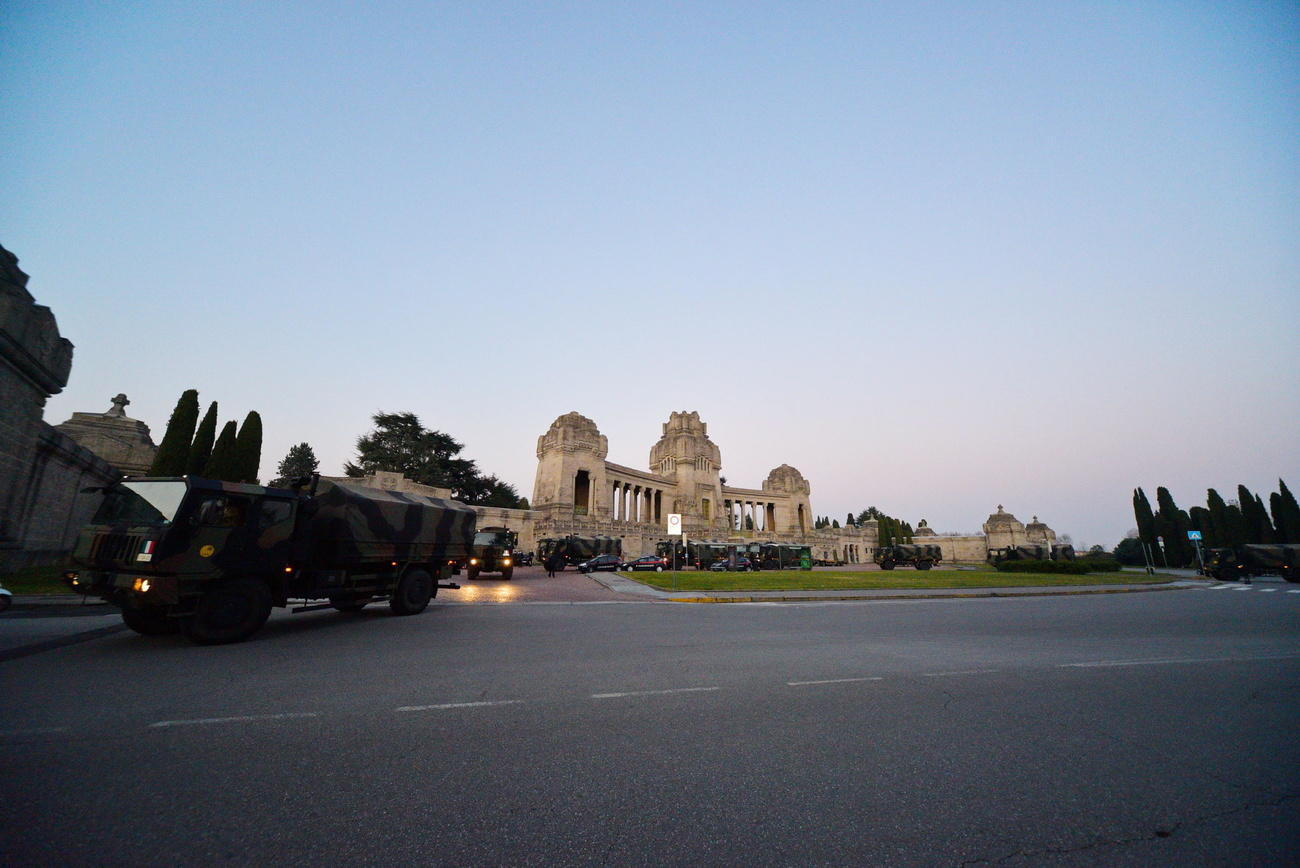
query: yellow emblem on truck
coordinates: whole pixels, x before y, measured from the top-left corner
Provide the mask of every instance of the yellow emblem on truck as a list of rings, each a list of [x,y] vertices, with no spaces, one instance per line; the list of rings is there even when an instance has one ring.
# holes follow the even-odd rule
[[[207,558],[211,556],[215,553],[215,547],[210,544],[205,544],[199,550],[199,555],[204,558]]]

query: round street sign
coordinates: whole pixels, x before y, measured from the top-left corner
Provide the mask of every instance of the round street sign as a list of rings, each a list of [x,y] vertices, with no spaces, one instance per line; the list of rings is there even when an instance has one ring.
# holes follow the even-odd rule
[[[681,514],[669,514],[668,517],[667,532],[671,535],[680,535],[682,531],[681,526]]]

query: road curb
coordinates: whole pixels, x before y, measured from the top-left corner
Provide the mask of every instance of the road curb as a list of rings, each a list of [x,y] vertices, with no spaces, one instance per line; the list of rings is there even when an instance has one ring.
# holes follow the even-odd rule
[[[1162,585],[1122,588],[1100,588],[1075,590],[1025,591],[1002,590],[979,592],[868,595],[810,596],[800,595],[726,597],[682,597],[677,596],[661,598],[666,602],[689,603],[744,603],[767,602],[822,602],[911,600],[1073,596],[1187,590],[1186,586]]]

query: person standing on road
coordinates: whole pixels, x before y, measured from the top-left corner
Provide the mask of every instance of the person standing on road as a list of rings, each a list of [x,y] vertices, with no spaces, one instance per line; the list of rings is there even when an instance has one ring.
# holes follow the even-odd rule
[[[558,555],[552,554],[545,562],[548,577],[555,577],[556,571],[558,564]]]

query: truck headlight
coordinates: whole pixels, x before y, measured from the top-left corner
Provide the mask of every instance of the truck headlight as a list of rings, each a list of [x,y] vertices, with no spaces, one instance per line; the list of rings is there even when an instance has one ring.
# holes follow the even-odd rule
[[[478,564],[478,560],[476,558],[472,558],[468,561],[470,565],[476,565]]]
[[[148,592],[152,586],[150,581],[148,578],[138,577],[134,579],[133,586],[133,590],[142,593],[148,593]]]
[[[508,558],[503,558],[502,563],[503,566],[508,567],[511,565],[511,559],[507,557]]]

